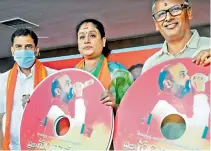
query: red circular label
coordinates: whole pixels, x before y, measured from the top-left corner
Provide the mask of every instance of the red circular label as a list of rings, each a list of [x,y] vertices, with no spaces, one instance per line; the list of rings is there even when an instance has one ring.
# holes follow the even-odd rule
[[[96,150],[94,149],[103,150],[109,149],[111,143],[113,131],[113,115],[111,107],[106,106],[100,102],[101,94],[103,93],[104,89],[98,80],[90,74],[84,71],[76,69],[66,69],[58,72],[50,76],[40,83],[34,91],[25,109],[22,120],[21,129],[21,139],[20,141],[22,150]]]

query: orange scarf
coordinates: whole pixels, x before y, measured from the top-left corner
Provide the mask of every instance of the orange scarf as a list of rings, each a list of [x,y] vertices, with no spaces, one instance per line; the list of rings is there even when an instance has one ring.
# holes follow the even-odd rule
[[[10,127],[12,112],[14,96],[18,71],[18,66],[16,62],[11,70],[10,70],[8,79],[7,83],[6,96],[6,118],[5,133],[3,145],[3,150],[10,150],[9,146],[10,142]],[[46,79],[47,74],[46,69],[42,63],[37,59],[36,58],[35,67],[34,84],[34,89],[45,77]]]
[[[109,90],[109,86],[110,86],[112,80],[111,79],[110,72],[108,66],[108,62],[106,57],[105,56],[102,62],[100,72],[98,77],[97,77],[102,84],[106,90]],[[85,61],[84,59],[80,61],[76,66],[76,68],[80,69],[84,69],[83,68]]]

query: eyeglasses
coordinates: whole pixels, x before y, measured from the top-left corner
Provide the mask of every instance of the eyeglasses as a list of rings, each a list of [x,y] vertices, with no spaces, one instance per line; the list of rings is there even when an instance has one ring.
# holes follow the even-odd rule
[[[158,12],[153,14],[153,18],[158,22],[160,22],[166,19],[168,11],[171,15],[172,16],[176,16],[181,14],[184,8],[188,8],[190,6],[186,4],[177,4],[179,5],[175,5],[173,6],[167,10],[162,10]]]

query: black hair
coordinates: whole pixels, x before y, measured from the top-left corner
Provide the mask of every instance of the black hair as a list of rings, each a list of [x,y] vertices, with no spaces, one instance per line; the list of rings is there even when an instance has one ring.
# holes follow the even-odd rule
[[[95,19],[86,19],[82,21],[76,26],[76,37],[78,37],[78,35],[77,35],[80,28],[84,23],[93,23],[95,26],[99,31],[102,38],[105,37],[105,31],[104,27],[102,23]],[[103,46],[103,49],[102,54],[106,57],[108,57],[111,52],[111,51],[108,47],[107,41],[104,48]]]
[[[136,68],[140,68],[138,67],[143,68],[143,64],[136,64],[134,65],[133,65],[128,69],[130,72]]]
[[[159,75],[158,80],[158,82],[160,90],[164,91],[164,82],[163,84],[164,80],[166,80],[169,75],[169,72],[166,70],[162,70]]]
[[[38,42],[38,37],[37,36],[33,31],[26,28],[20,28],[18,29],[12,34],[11,39],[11,43],[13,46],[15,37],[23,36],[27,36],[30,35],[34,42],[35,46],[37,46]]]
[[[53,81],[51,87],[51,93],[53,97],[56,97],[57,96],[55,90],[57,89],[55,88],[60,88],[60,86],[58,80],[57,79]]]

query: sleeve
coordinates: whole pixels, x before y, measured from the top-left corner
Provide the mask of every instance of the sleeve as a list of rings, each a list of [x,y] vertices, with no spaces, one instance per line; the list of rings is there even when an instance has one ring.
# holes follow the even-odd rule
[[[49,120],[52,120],[50,121],[55,122],[57,118],[65,115],[64,111],[62,111],[62,110],[59,106],[55,105],[52,105],[49,111],[48,112],[47,116]]]
[[[142,69],[141,75],[148,70],[153,66],[153,61],[152,63],[153,60],[151,56],[150,58],[149,58],[146,60]]]
[[[155,116],[160,120],[168,115],[173,114],[178,114],[177,110],[165,100],[159,100],[157,104],[155,106],[151,112],[151,115],[152,113],[154,117]]]
[[[205,124],[203,125],[208,125],[209,121],[210,110],[210,106],[208,100],[208,96],[204,94],[198,94],[194,96],[193,114],[193,118],[197,120],[194,120],[198,122],[196,123]]]
[[[133,77],[132,75],[127,69],[123,68],[118,68],[113,72],[112,79],[112,85],[111,92],[112,90],[114,95],[115,94],[116,99],[116,103],[119,104],[120,104],[121,100],[129,87],[130,87],[134,80],[133,81]]]
[[[85,101],[81,98],[77,99],[75,101],[75,119],[80,122],[85,123],[86,109],[84,102]]]

